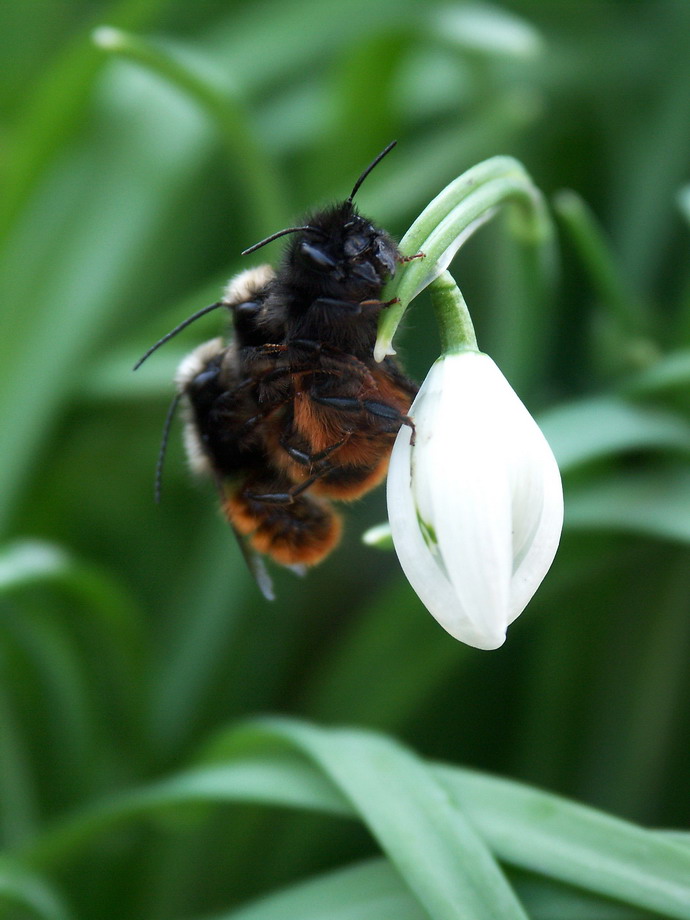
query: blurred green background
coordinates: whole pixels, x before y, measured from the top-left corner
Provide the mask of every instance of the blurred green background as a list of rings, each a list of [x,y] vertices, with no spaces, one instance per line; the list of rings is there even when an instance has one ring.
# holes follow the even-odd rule
[[[688,823],[690,576],[690,263],[690,6],[685,2],[504,2],[493,5],[392,0],[263,0],[259,2],[156,0],[29,0],[0,5],[0,170],[0,523],[0,837],[9,852],[20,852],[60,818],[115,792],[185,767],[214,733],[235,719],[268,712],[374,728],[394,735],[426,755],[522,779],[646,824],[680,827]],[[473,311],[481,347],[494,357],[548,434],[565,475],[566,523],[561,550],[546,581],[501,650],[489,654],[462,647],[442,632],[407,586],[392,555],[363,547],[360,533],[386,517],[383,489],[348,510],[343,547],[303,581],[277,571],[277,602],[263,601],[216,506],[212,487],[189,480],[177,425],[167,459],[162,505],[152,503],[153,472],[174,369],[187,350],[224,328],[217,313],[199,321],[132,374],[132,364],[149,345],[196,309],[214,301],[227,276],[278,253],[277,245],[243,261],[239,251],[316,205],[347,194],[360,170],[394,137],[400,143],[357,195],[360,209],[399,237],[435,193],[472,164],[501,152],[518,157],[555,208],[558,267],[547,298],[525,272],[507,220],[497,218],[466,245],[451,268]],[[179,917],[218,911],[285,882],[374,850],[359,827],[248,807],[179,814],[168,826],[124,829],[63,865],[55,876],[83,917]],[[196,76],[186,89],[148,66],[95,48],[90,32],[103,24],[127,29]],[[428,305],[418,299],[397,342],[409,373],[421,380],[439,348]]]

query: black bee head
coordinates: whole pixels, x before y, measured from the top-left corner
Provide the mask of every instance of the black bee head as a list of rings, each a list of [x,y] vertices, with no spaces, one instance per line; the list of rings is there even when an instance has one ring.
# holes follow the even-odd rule
[[[397,246],[390,236],[357,212],[351,202],[347,201],[330,209],[311,215],[305,222],[306,228],[293,238],[286,253],[286,264],[292,285],[296,288],[303,288],[316,295],[355,301],[377,298],[387,280],[394,275],[399,254]]]

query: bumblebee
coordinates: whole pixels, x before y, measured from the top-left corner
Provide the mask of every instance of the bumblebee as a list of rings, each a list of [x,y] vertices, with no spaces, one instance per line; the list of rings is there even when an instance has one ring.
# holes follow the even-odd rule
[[[252,551],[299,570],[322,561],[338,543],[342,524],[330,500],[348,501],[363,495],[384,479],[392,445],[401,424],[413,425],[407,414],[418,388],[391,357],[378,364],[373,357],[379,313],[389,304],[381,300],[383,288],[403,259],[393,238],[358,212],[352,200],[367,175],[394,146],[393,142],[362,172],[347,200],[308,215],[300,225],[282,230],[244,251],[246,255],[284,235],[292,235],[276,273],[267,265],[243,272],[228,284],[219,302],[199,311],[154,345],[141,360],[199,316],[218,307],[226,307],[233,316],[233,335],[229,344],[217,338],[200,346],[182,361],[176,376],[177,397],[186,403],[185,445],[192,469],[215,479],[227,520]],[[267,579],[251,564],[261,586]]]

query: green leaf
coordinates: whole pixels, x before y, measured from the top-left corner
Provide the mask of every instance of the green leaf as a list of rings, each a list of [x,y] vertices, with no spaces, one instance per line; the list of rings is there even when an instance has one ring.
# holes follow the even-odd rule
[[[0,477],[0,529],[6,525],[22,496],[22,489],[36,472],[42,445],[56,425],[66,400],[82,387],[81,368],[89,361],[97,342],[133,298],[134,275],[148,269],[146,247],[159,241],[170,199],[187,182],[208,145],[195,112],[146,74],[129,72],[117,86],[132,105],[125,145],[119,143],[116,102],[105,106],[108,116],[97,142],[62,162],[43,184],[0,260],[0,298],[13,308],[0,314],[0,413],[3,418]],[[31,386],[17,384],[31,380]],[[21,308],[30,302],[30,311]]]
[[[344,731],[326,732],[301,723],[275,721],[234,733],[228,741],[235,751],[248,750],[255,742],[284,743],[309,755],[318,765],[318,771],[306,770],[302,776],[292,753],[278,776],[269,758],[262,770],[255,757],[239,769],[218,768],[182,777],[122,799],[69,825],[48,841],[40,843],[31,858],[42,862],[86,841],[96,831],[147,810],[172,804],[176,800],[213,798],[219,795],[250,798],[258,793],[265,800],[294,804],[310,794],[312,806],[341,810],[348,800],[369,828],[432,918],[456,918],[459,905],[464,905],[469,918],[525,918],[524,912],[491,855],[457,806],[453,804],[428,768],[408,751],[380,735]],[[335,799],[329,786],[335,786]]]
[[[589,275],[602,307],[607,310],[622,332],[629,334],[639,333],[646,327],[641,306],[632,292],[611,250],[610,245],[590,208],[578,194],[570,190],[562,190],[555,198],[554,207],[570,236]]]
[[[690,849],[664,838],[661,834],[646,830],[596,810],[518,783],[450,767],[438,766],[437,773],[452,795],[456,795],[496,855],[511,864],[630,904],[677,918],[690,918]]]
[[[28,104],[24,104],[24,116],[11,138],[8,153],[3,157],[7,166],[0,208],[0,237],[3,237],[21,210],[33,187],[52,157],[65,145],[69,143],[74,128],[78,126],[91,96],[94,78],[100,69],[98,57],[82,35],[78,35],[45,70]],[[141,27],[151,20],[167,0],[117,0],[99,15],[107,15],[110,21],[129,28]]]
[[[500,8],[478,3],[466,3],[461,5],[449,5],[435,9],[431,17],[431,26],[441,40],[456,46],[464,51],[522,60],[535,58],[544,49],[541,36],[531,23]]]
[[[690,452],[690,426],[682,417],[660,409],[637,406],[615,396],[601,396],[564,405],[548,411],[539,417],[539,424],[555,454],[562,472],[566,473],[575,467],[625,451],[653,450]]]
[[[315,878],[263,898],[259,901],[215,918],[213,920],[283,920],[288,917],[303,920],[379,920],[390,917],[399,920],[428,920],[428,915],[409,892],[392,866],[386,860],[373,860],[366,863],[350,867]]]
[[[580,485],[569,490],[566,499],[566,525],[571,528],[600,530],[612,529],[686,543],[690,542],[690,474],[685,468],[635,473],[619,473],[594,482]]]
[[[215,916],[212,920],[283,920],[287,917],[303,920],[379,920],[383,917],[399,920],[427,920],[428,914],[420,907],[389,862],[383,859],[372,860],[324,874],[263,897],[258,900],[230,912]],[[613,902],[588,895],[571,888],[518,874],[513,881],[533,920],[643,920],[650,917],[649,913],[636,911]]]
[[[515,866],[628,904],[682,920],[690,919],[690,847],[666,836],[522,784],[450,766],[424,763],[393,742],[371,733],[338,730],[328,731],[290,720],[261,721],[237,727],[221,735],[207,753],[207,760],[216,764],[116,797],[54,829],[25,849],[26,858],[36,867],[64,861],[99,834],[126,821],[189,802],[238,801],[304,807],[338,815],[361,816],[430,916],[449,916],[466,897],[480,918],[493,900],[494,917],[522,914],[501,874],[483,847],[482,839],[496,857]],[[473,888],[491,881],[489,892]]]
[[[122,683],[131,693],[140,679],[144,642],[138,610],[124,591],[107,574],[96,567],[77,559],[54,544],[37,540],[17,540],[0,549],[0,595],[44,584],[55,584],[76,597],[88,612],[88,620],[96,625],[104,637],[104,643],[121,672]]]
[[[70,914],[54,892],[44,880],[23,868],[4,858],[0,862],[0,915],[4,916],[3,901],[10,905],[22,908],[31,915],[46,920],[69,920]]]
[[[690,350],[686,349],[669,353],[657,361],[648,368],[626,381],[624,385],[625,392],[635,396],[645,396],[677,390],[686,390],[690,381]]]
[[[268,732],[305,752],[343,792],[431,917],[456,919],[460,910],[470,918],[523,918],[525,914],[504,876],[456,802],[449,800],[428,767],[409,751],[383,736],[346,730],[326,731],[303,724],[276,721],[265,723]]]
[[[690,224],[690,185],[685,185],[679,191],[677,197],[678,206],[686,221]]]

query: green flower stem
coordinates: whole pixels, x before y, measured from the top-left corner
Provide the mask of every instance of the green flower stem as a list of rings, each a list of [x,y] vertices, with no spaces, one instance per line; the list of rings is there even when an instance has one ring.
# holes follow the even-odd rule
[[[645,334],[646,326],[641,306],[624,280],[603,232],[591,210],[583,199],[572,190],[562,190],[554,199],[554,208],[561,220],[580,258],[603,308],[612,316],[619,329],[628,336]]]
[[[464,298],[455,281],[448,271],[444,271],[442,275],[435,279],[429,287],[432,305],[439,328],[443,355],[470,350],[478,351],[476,336],[470,315]]]
[[[408,304],[446,268],[454,254],[466,240],[504,204],[515,204],[521,213],[521,219],[513,222],[514,233],[523,241],[538,247],[550,244],[552,237],[551,223],[541,195],[520,163],[509,157],[495,157],[472,168],[448,185],[427,207],[406,233],[400,245],[403,255],[412,256],[422,251],[425,257],[414,260],[385,288],[384,297],[388,300],[397,298],[397,302],[386,311],[381,318],[375,356],[377,360],[394,353],[392,339]]]
[[[679,191],[677,197],[678,206],[686,221],[690,224],[690,185],[685,185]]]
[[[60,146],[68,143],[75,128],[81,124],[83,113],[92,98],[94,80],[99,68],[98,58],[80,32],[65,44],[54,60],[44,71],[22,105],[22,112],[15,128],[3,132],[2,177],[0,203],[0,238],[5,238],[12,230],[37,182]],[[165,4],[165,0],[117,0],[99,12],[106,12],[110,20],[128,28],[142,28],[147,26]]]
[[[275,179],[275,172],[256,137],[243,103],[224,77],[211,72],[207,63],[198,61],[192,52],[181,46],[155,44],[107,25],[94,30],[93,41],[103,50],[135,61],[183,92],[208,114],[219,130],[225,143],[234,174],[242,180],[239,184],[245,188],[249,206],[246,210],[255,222],[257,235],[283,224],[285,211],[281,204],[283,195]]]

